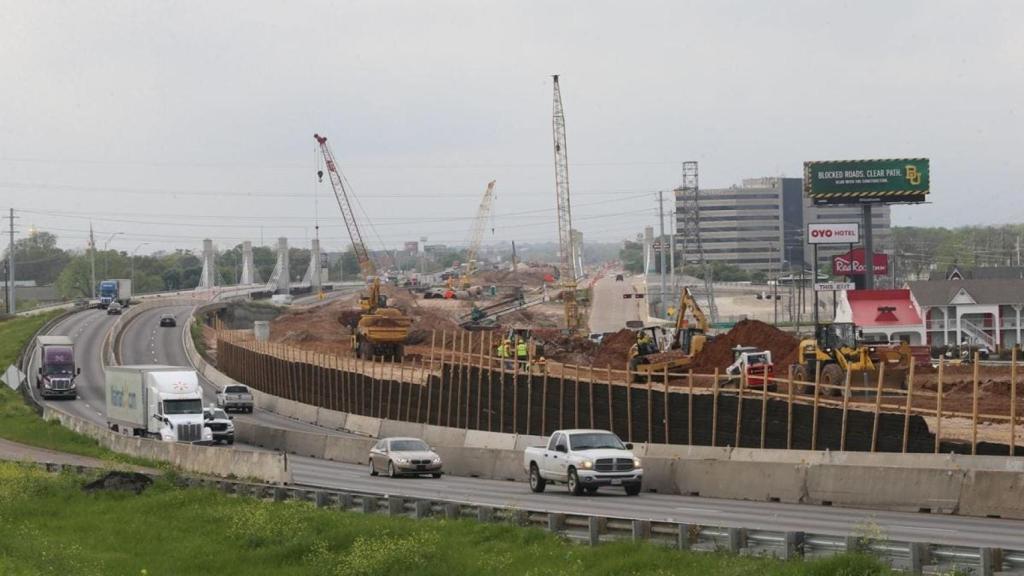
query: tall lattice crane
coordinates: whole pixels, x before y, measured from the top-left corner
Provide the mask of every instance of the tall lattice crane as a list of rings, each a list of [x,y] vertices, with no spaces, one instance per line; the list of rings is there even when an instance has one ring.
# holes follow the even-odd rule
[[[555,170],[560,256],[560,273],[567,331],[574,333],[581,327],[576,296],[577,280],[574,259],[576,253],[572,231],[571,213],[565,121],[558,76],[553,75],[553,135]]]
[[[336,199],[340,209],[351,240],[354,252],[363,275],[367,277],[376,275],[376,268],[370,256],[357,223],[354,211],[349,200],[349,194],[344,185],[344,180],[338,170],[334,156],[327,142],[327,138],[318,134],[313,135],[320,147]]]
[[[477,270],[477,263],[476,259],[481,245],[487,220],[490,214],[494,196],[493,192],[496,182],[492,180],[488,184],[478,209],[477,215],[475,219],[470,233],[470,237],[467,252],[467,261],[465,270],[461,278],[462,289],[469,288],[470,278]]]

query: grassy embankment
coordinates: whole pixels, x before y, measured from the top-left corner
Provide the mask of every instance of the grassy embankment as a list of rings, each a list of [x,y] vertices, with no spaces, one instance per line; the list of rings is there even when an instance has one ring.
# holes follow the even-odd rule
[[[529,575],[533,576],[690,575],[865,576],[891,573],[871,558],[847,555],[802,563],[715,553],[683,553],[651,544],[615,543],[592,548],[569,543],[540,529],[524,529],[505,524],[480,525],[473,521],[418,520],[317,509],[307,503],[291,502],[275,503],[225,495],[211,490],[180,489],[161,479],[140,496],[121,493],[85,494],[79,489],[84,479],[73,475],[56,475],[0,463],[0,525],[5,526],[5,537],[0,539],[0,573],[14,575],[44,574],[109,575],[215,574],[219,576],[308,574],[348,576],[365,575]]]
[[[3,385],[0,389],[0,437],[16,442],[39,447],[112,461],[153,466],[152,462],[121,455],[102,447],[93,439],[64,428],[56,421],[45,422],[24,401],[20,394]],[[7,367],[15,362],[22,347],[45,323],[59,314],[59,311],[27,317],[16,317],[0,322],[0,371],[4,371]],[[32,382],[32,375],[28,375],[29,381]]]

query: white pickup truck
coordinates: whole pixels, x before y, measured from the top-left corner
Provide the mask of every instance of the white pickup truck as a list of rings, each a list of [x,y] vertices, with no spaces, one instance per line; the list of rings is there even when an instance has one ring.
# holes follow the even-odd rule
[[[614,433],[602,430],[572,429],[556,431],[550,437],[546,447],[527,447],[524,454],[524,466],[529,475],[530,488],[534,492],[543,492],[548,482],[566,484],[573,495],[592,494],[601,486],[623,486],[627,495],[634,496],[641,492],[643,471],[640,460],[632,454],[632,444],[624,444]]]

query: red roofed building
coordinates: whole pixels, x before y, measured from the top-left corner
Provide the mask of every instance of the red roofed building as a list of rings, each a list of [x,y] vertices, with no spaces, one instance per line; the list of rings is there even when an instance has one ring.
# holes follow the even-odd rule
[[[888,341],[905,341],[912,345],[926,344],[925,325],[920,307],[909,289],[897,289],[895,290],[854,290],[841,293],[837,299],[836,322],[853,322],[863,333],[864,338]]]

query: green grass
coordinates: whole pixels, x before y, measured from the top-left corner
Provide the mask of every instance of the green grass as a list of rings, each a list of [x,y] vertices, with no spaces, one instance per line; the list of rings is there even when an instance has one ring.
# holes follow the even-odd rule
[[[189,324],[190,334],[197,352],[204,358],[207,356],[207,347],[205,337],[203,333],[203,328],[201,323],[194,319],[189,318]]]
[[[73,475],[54,475],[9,464],[0,464],[0,525],[4,526],[4,538],[0,538],[0,574],[151,575],[179,574],[256,575],[435,575],[540,576],[685,575],[862,576],[891,574],[875,560],[860,556],[839,556],[819,561],[789,562],[716,553],[684,553],[651,544],[615,543],[592,548],[571,543],[538,529],[524,529],[505,524],[480,525],[474,521],[418,520],[317,509],[308,503],[290,502],[275,503],[229,496],[207,489],[179,489],[162,479],[140,496],[116,493],[84,494],[79,488],[84,479]]]
[[[153,466],[157,466],[152,462],[119,454],[102,447],[93,439],[64,428],[56,421],[44,421],[24,401],[21,395],[4,385],[0,387],[0,438],[33,446],[117,462]],[[0,322],[0,371],[6,370],[7,366],[16,362],[22,346],[47,322],[61,313],[52,312],[33,316],[13,318]],[[33,375],[27,375],[31,386]]]

